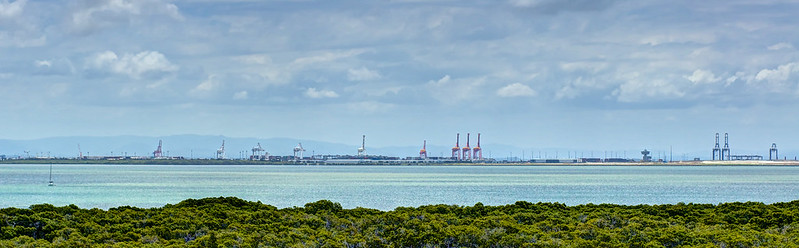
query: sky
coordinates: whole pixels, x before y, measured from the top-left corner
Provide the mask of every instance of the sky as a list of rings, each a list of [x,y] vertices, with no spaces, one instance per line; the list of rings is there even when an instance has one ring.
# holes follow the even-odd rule
[[[482,133],[482,144],[501,144],[533,149],[554,148],[593,150],[634,149],[710,153],[716,133],[729,133],[732,150],[766,153],[773,142],[783,149],[799,149],[799,107],[799,21],[799,0],[622,1],[608,0],[511,0],[473,1],[438,0],[350,1],[139,0],[75,1],[0,0],[0,139],[34,139],[47,137],[136,135],[153,136],[193,134],[264,138],[283,137],[358,145],[365,134],[370,146],[436,145],[454,146],[456,133]]]

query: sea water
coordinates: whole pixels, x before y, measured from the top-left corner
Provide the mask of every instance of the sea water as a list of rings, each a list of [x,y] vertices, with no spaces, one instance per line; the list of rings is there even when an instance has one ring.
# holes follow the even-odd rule
[[[478,202],[488,205],[512,204],[517,201],[540,202],[558,202],[572,205],[592,203],[637,204],[710,203],[757,201],[766,203],[783,202],[799,199],[799,167],[783,166],[329,166],[213,165],[53,165],[53,178],[56,186],[48,186],[49,165],[0,165],[0,207],[27,207],[33,204],[49,203],[58,206],[73,204],[83,208],[108,208],[120,206],[156,207],[176,203],[188,198],[231,196],[285,208],[325,199],[340,203],[346,208],[362,207],[387,210],[402,206],[412,207],[432,204],[473,205]]]

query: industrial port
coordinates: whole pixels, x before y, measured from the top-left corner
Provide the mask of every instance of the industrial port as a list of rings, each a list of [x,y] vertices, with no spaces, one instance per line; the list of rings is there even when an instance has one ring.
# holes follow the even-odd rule
[[[461,133],[456,133],[450,156],[430,156],[427,146],[427,140],[422,140],[418,156],[399,157],[368,153],[366,135],[361,136],[361,145],[353,150],[353,154],[314,154],[307,156],[306,149],[301,142],[291,149],[293,155],[271,155],[259,141],[248,152],[240,151],[238,157],[227,157],[226,152],[226,140],[221,140],[213,158],[195,159],[194,157],[172,156],[165,152],[163,140],[159,140],[155,149],[147,156],[129,156],[125,153],[114,155],[91,156],[83,153],[79,144],[77,157],[24,156],[12,156],[0,155],[0,159],[3,163],[57,161],[73,163],[102,163],[149,162],[157,164],[192,163],[189,161],[200,161],[213,164],[286,164],[309,165],[451,165],[509,164],[516,165],[654,165],[662,164],[679,165],[799,165],[795,156],[791,161],[786,157],[780,158],[776,143],[772,143],[768,150],[768,159],[758,154],[732,154],[729,141],[729,134],[724,132],[724,142],[722,147],[719,133],[715,133],[715,143],[712,149],[710,160],[703,160],[699,158],[674,160],[663,158],[653,159],[649,150],[643,149],[639,158],[627,158],[626,153],[622,156],[589,157],[577,156],[576,152],[567,158],[542,158],[538,158],[508,159],[498,159],[483,156],[483,149],[481,145],[481,133],[476,134],[476,145],[472,147],[471,133],[466,133],[465,146],[461,147]]]

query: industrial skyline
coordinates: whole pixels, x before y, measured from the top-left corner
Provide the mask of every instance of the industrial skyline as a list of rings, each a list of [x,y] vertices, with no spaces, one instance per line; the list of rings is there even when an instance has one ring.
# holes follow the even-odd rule
[[[469,142],[453,144],[453,134],[483,133],[484,156],[503,157],[513,153],[560,149],[560,153],[618,151],[637,154],[647,148],[655,158],[665,151],[709,157],[714,133],[730,133],[733,156],[755,152],[764,156],[773,142],[781,147],[780,157],[793,155],[789,150],[799,146],[799,114],[799,31],[794,13],[799,13],[799,2],[784,0],[756,1],[720,0],[702,1],[532,0],[470,1],[198,1],[176,0],[61,1],[3,0],[0,5],[0,139],[15,140],[83,136],[136,136],[159,137],[189,134],[269,139],[283,137],[301,140],[356,145],[363,134],[369,134],[368,149],[384,147],[414,147],[405,153],[415,156],[426,141],[430,156],[448,155],[455,144],[460,154],[476,152]],[[255,146],[255,142],[234,150],[228,145],[220,156],[234,156]],[[211,157],[221,148],[221,139],[209,148]],[[88,151],[100,152],[100,148],[84,147]],[[297,141],[284,152],[292,153]]]
[[[370,151],[366,149],[366,135],[361,135],[361,144],[357,147],[344,144],[333,144],[316,141],[285,139],[275,142],[275,139],[239,138],[220,136],[172,136],[159,138],[156,148],[151,152],[141,152],[142,147],[135,148],[131,143],[148,142],[156,137],[128,137],[127,141],[122,137],[70,137],[32,141],[16,141],[0,140],[0,159],[41,158],[120,158],[124,157],[166,159],[176,158],[269,160],[276,156],[285,159],[289,157],[297,160],[318,156],[356,158],[406,158],[463,161],[543,161],[547,159],[580,159],[591,162],[609,161],[614,162],[656,161],[737,160],[796,160],[799,153],[796,149],[790,149],[781,157],[776,143],[772,143],[767,150],[731,150],[728,133],[724,133],[724,149],[720,148],[720,133],[715,133],[715,145],[710,153],[700,152],[674,154],[672,146],[665,149],[642,149],[582,150],[562,148],[539,148],[527,149],[497,144],[489,145],[488,156],[484,157],[481,142],[482,133],[477,133],[477,146],[471,147],[471,133],[466,134],[466,147],[460,147],[460,133],[455,133],[455,146],[451,148],[451,154],[443,152],[447,147],[439,145],[432,150],[427,147],[427,140],[423,140],[417,157],[413,152],[414,147],[375,147]],[[221,141],[221,146],[208,157],[209,145]],[[236,140],[229,156],[227,155],[226,140]],[[89,143],[94,150],[81,149],[81,143],[88,140],[96,140]],[[72,151],[63,144],[77,142],[77,150]],[[307,154],[303,142],[311,142],[311,154]],[[174,141],[178,145],[164,147],[164,140]],[[290,142],[297,142],[291,154]],[[492,147],[497,155],[492,157]],[[97,139],[105,141],[97,145]],[[169,147],[175,152],[170,154]],[[251,147],[247,146],[252,143],[256,144]],[[115,149],[123,146],[126,149]],[[637,156],[639,150],[642,157]],[[99,146],[101,152],[96,151]]]

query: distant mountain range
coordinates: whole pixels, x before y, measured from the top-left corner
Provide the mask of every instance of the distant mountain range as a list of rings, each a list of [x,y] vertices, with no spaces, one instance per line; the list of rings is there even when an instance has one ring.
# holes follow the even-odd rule
[[[305,156],[324,154],[355,155],[360,144],[347,144],[286,138],[243,138],[208,135],[174,135],[159,137],[137,136],[119,136],[97,137],[88,136],[58,137],[29,140],[0,140],[0,154],[9,157],[62,157],[67,158],[76,157],[81,153],[85,156],[109,156],[113,155],[140,156],[150,156],[157,147],[159,139],[163,141],[163,155],[168,156],[182,156],[188,158],[214,158],[217,150],[225,139],[226,158],[248,157],[253,147],[260,143],[263,148],[272,155],[292,155],[294,147],[300,142],[306,150]],[[482,144],[483,156],[502,160],[511,157],[518,159],[523,156],[528,159],[532,157],[545,158],[604,157],[622,157],[640,159],[639,150],[616,151],[606,153],[557,148],[524,149],[515,146],[498,144]],[[417,157],[422,146],[404,146],[370,147],[367,139],[367,154],[403,157]],[[450,156],[452,146],[443,146],[427,145],[428,157]],[[690,160],[696,157],[710,159],[711,150],[694,152],[672,154],[675,160],[685,159]],[[733,154],[756,154],[768,159],[768,151],[739,151],[733,150]],[[794,150],[780,150],[780,158],[793,159],[798,152]],[[668,151],[652,151],[653,159],[664,158],[668,159]]]

